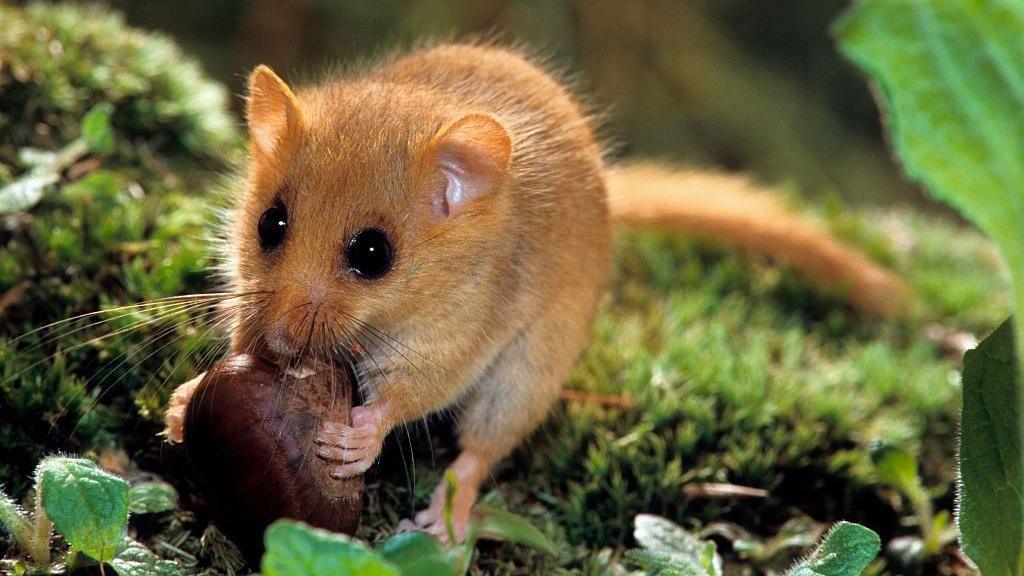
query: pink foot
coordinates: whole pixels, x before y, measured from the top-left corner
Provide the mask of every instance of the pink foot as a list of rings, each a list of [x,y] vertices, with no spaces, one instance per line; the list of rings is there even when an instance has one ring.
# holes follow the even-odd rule
[[[329,421],[323,422],[315,441],[317,445],[317,456],[329,462],[340,464],[331,470],[331,475],[336,478],[345,478],[365,473],[373,464],[380,454],[383,441],[390,429],[390,424],[385,411],[381,410],[377,405],[365,405],[352,408],[351,414],[352,425]]]
[[[455,493],[452,502],[452,527],[456,543],[463,541],[470,518],[471,511],[477,500],[480,485],[489,469],[489,460],[471,452],[463,451],[448,470],[454,472],[457,480]],[[447,488],[447,483],[443,478],[432,495],[430,506],[417,514],[412,520],[403,520],[398,527],[398,531],[422,531],[433,535],[447,545],[451,546],[447,527],[444,518],[445,499]]]

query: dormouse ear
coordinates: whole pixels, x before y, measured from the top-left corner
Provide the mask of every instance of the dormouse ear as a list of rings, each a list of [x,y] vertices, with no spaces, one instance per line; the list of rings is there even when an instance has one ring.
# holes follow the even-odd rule
[[[470,201],[494,191],[500,186],[505,176],[511,155],[511,140],[503,126],[494,118],[485,114],[472,114],[463,117],[440,131],[432,144],[436,161],[446,177],[446,190],[434,200],[435,211],[439,217],[449,217],[459,214]]]
[[[249,93],[246,110],[249,132],[254,153],[266,160],[273,160],[289,152],[301,134],[302,128],[301,112],[296,97],[286,83],[282,80],[267,66],[261,64],[249,75]]]

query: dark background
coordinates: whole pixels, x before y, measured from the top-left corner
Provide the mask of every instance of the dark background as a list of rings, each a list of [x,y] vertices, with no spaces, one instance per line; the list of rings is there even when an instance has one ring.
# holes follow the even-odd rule
[[[904,181],[884,145],[877,109],[864,82],[838,53],[828,30],[848,0],[637,0],[480,0],[476,1],[326,0],[177,0],[170,2],[114,0],[111,5],[125,12],[130,24],[167,32],[204,61],[209,72],[229,84],[234,94],[243,93],[245,73],[258,63],[268,63],[292,83],[320,77],[333,67],[429,39],[498,38],[550,56],[556,66],[569,72],[595,108],[606,116],[604,132],[617,155],[636,155],[752,173],[763,182],[780,185],[809,198],[832,195],[857,203],[922,202],[921,193]]]

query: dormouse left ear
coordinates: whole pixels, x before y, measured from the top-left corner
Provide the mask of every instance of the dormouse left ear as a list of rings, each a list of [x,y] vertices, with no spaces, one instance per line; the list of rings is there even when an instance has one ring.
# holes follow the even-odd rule
[[[472,114],[463,117],[440,131],[432,143],[433,152],[438,166],[446,177],[445,191],[433,199],[436,215],[445,218],[457,215],[473,200],[486,195],[499,188],[505,176],[511,156],[512,142],[505,129],[496,119],[486,114]]]
[[[303,126],[302,114],[296,97],[286,83],[282,80],[267,66],[261,64],[251,74],[248,81],[249,89],[246,112],[253,153],[262,160],[269,162],[276,162],[291,153],[300,137]]]

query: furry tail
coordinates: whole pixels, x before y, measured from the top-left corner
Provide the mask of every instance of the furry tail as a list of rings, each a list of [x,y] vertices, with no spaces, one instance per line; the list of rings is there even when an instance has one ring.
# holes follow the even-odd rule
[[[914,302],[912,291],[890,272],[840,242],[806,218],[794,215],[769,194],[757,188],[742,177],[712,172],[671,169],[648,164],[636,164],[613,168],[608,174],[609,206],[613,221],[624,224],[682,231],[703,238],[767,255],[785,262],[827,291],[839,294],[857,308],[869,313],[888,317],[906,315]]]

